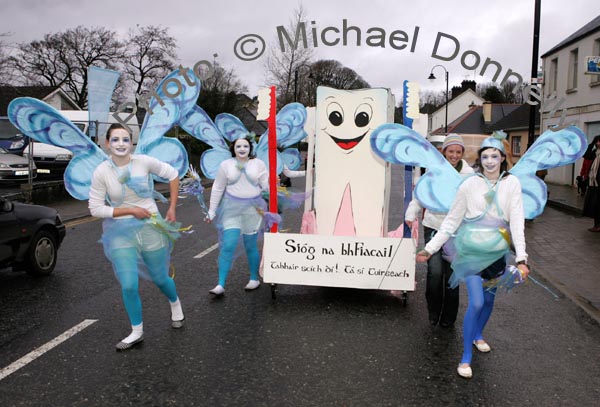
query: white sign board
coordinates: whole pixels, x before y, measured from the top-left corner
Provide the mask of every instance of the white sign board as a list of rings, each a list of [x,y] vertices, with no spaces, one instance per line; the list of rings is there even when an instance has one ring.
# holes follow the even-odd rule
[[[264,282],[269,283],[373,289],[414,291],[415,287],[415,245],[411,239],[369,237],[361,238],[355,237],[276,233],[265,233],[263,253],[264,265]]]

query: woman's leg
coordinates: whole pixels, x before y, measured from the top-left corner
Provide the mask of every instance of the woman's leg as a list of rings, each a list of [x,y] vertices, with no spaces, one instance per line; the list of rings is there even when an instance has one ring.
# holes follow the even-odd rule
[[[240,234],[240,229],[227,229],[223,231],[223,233],[218,261],[219,273],[219,279],[218,283],[220,286],[225,287],[225,283],[233,261],[235,251]]]
[[[147,267],[152,280],[161,291],[169,300],[171,302],[175,302],[178,298],[174,281],[169,275],[170,250],[167,246],[158,250],[142,252],[142,258]]]
[[[459,306],[459,287],[451,288],[450,289],[449,282],[450,277],[453,271],[450,264],[444,260],[442,260],[443,274],[443,307],[440,319],[440,325],[443,327],[450,327],[456,322]]]
[[[111,256],[114,270],[121,285],[123,300],[132,328],[131,334],[125,338],[116,346],[118,350],[124,350],[130,348],[133,344],[143,340],[142,305],[138,290],[137,250],[134,248],[113,249]]]
[[[432,325],[436,325],[440,318],[442,312],[444,289],[443,259],[442,260],[441,252],[437,252],[428,260],[427,264],[426,287],[426,297],[429,316],[429,321]]]
[[[426,286],[426,291],[425,293],[427,304],[430,325],[436,325],[439,321],[442,310],[443,302],[444,282],[443,267],[441,251],[432,255],[427,263]],[[424,227],[425,244],[428,243],[436,232],[435,229]]]
[[[138,288],[137,253],[136,248],[124,248],[122,249],[115,249],[111,254],[113,266],[118,279],[121,285],[123,299],[126,311],[132,325],[138,325],[142,323],[142,312],[141,299],[139,295]]]
[[[472,357],[472,347],[478,327],[478,323],[484,304],[484,294],[482,280],[478,274],[473,276],[466,277],[465,282],[468,292],[468,306],[464,317],[463,334],[463,355],[461,360],[461,364],[465,363],[470,365]]]
[[[259,274],[260,255],[258,249],[258,233],[253,234],[244,234],[243,237],[244,245],[248,260],[249,267],[250,273],[250,280],[259,280],[258,272]]]
[[[490,290],[485,290],[483,294],[484,304],[477,321],[477,326],[474,337],[474,340],[483,340],[483,331],[492,313],[495,299],[496,289]]]
[[[169,246],[158,250],[142,252],[142,257],[148,269],[150,276],[153,281],[161,291],[169,300],[171,308],[171,318],[173,322],[181,322],[171,325],[175,328],[183,327],[182,322],[184,319],[182,308],[176,290],[176,286],[174,280],[169,276],[170,250]]]

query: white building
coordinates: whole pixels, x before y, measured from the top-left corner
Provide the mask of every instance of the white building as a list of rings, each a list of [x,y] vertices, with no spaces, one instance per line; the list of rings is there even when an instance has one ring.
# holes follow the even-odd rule
[[[484,100],[475,93],[472,89],[468,88],[452,98],[448,103],[448,125],[453,122],[467,112],[471,106],[482,106],[484,101]],[[439,109],[429,115],[428,133],[435,133],[444,132],[445,124],[446,108],[443,104]]]
[[[600,56],[600,16],[597,17],[542,55],[544,76],[543,91],[543,103],[541,107],[541,126],[542,132],[553,126],[572,124],[577,126],[585,132],[589,143],[595,135],[600,135],[600,74],[586,74],[586,56]],[[559,184],[573,185],[582,165],[582,159],[575,164],[550,170],[546,181]]]

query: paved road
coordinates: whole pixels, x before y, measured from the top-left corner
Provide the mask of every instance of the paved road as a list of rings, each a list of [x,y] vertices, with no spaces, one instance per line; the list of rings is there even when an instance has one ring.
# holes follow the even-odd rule
[[[534,270],[533,275],[554,292],[530,283],[500,296],[486,335],[494,350],[490,354],[474,356],[474,379],[468,381],[456,376],[455,369],[461,354],[461,328],[445,330],[428,326],[424,296],[424,268],[417,268],[417,290],[409,295],[408,305],[403,308],[398,298],[388,292],[282,285],[274,302],[267,287],[248,293],[242,290],[247,280],[245,259],[240,258],[231,274],[226,297],[216,301],[206,293],[215,284],[217,250],[198,260],[193,256],[215,245],[215,233],[200,221],[195,203],[184,203],[179,210],[179,219],[192,221],[196,233],[182,237],[175,249],[176,280],[186,315],[186,327],[179,331],[170,329],[168,306],[152,284],[141,283],[146,337],[144,345],[127,353],[115,353],[113,346],[128,330],[117,284],[97,242],[101,232],[98,221],[70,225],[56,272],[48,279],[31,279],[26,274],[0,271],[0,369],[85,320],[98,320],[28,365],[0,380],[0,396],[3,406],[223,405],[264,406],[467,405],[496,406],[517,405],[546,406],[594,405],[600,397],[600,327],[597,323]],[[528,236],[537,244],[538,236],[555,234],[553,217],[563,214],[548,212],[528,227]],[[463,291],[459,324],[466,305],[466,295]],[[299,221],[289,217],[290,225]]]

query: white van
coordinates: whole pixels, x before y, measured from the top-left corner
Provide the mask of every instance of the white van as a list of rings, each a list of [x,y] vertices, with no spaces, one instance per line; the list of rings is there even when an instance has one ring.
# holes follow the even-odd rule
[[[71,151],[67,149],[31,140],[30,147],[26,147],[23,153],[24,157],[28,155],[31,147],[33,160],[38,168],[38,173],[41,177],[48,176],[62,176],[73,155]],[[85,135],[95,137],[89,134],[90,127],[88,111],[74,110],[62,110],[60,113],[74,123]],[[126,122],[132,131],[132,138],[135,146],[139,138],[140,127],[135,116],[133,116]],[[106,125],[118,122],[110,112]],[[130,113],[120,113],[119,116],[124,122]],[[93,141],[103,149],[105,145],[103,140]]]
[[[96,136],[95,134],[90,134],[89,112],[80,110],[61,110],[60,113],[74,123],[82,132],[90,137],[99,145],[103,147],[104,145],[104,134],[101,135],[102,140],[94,140]],[[137,146],[140,130],[140,126],[135,115],[134,115],[129,118],[130,113],[119,113],[118,116],[123,121],[130,127],[132,134],[133,144]],[[107,126],[118,122],[116,118],[113,116],[113,112],[110,112],[106,122],[100,122],[99,125],[106,124]]]

